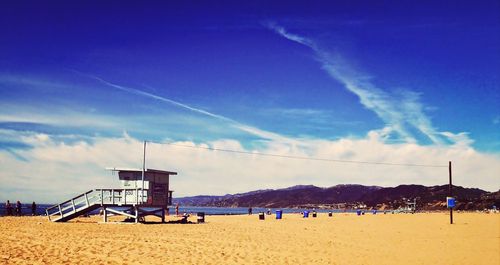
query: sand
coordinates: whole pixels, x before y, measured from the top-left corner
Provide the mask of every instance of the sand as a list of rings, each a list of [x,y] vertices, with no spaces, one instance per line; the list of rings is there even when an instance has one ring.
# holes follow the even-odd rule
[[[315,218],[304,219],[298,214],[285,214],[283,220],[275,220],[274,216],[267,216],[265,221],[258,220],[258,216],[206,216],[206,224],[103,224],[100,217],[79,218],[67,223],[53,223],[42,217],[0,217],[0,264],[500,264],[500,214],[466,213],[454,213],[455,224],[449,225],[449,216],[444,213],[416,214],[384,214],[358,216],[351,214],[337,214],[330,218],[324,213]]]

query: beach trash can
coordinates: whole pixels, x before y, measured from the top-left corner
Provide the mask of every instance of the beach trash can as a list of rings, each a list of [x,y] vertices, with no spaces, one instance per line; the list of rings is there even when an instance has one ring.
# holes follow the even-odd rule
[[[446,197],[447,204],[447,208],[451,208],[455,207],[455,198],[453,197]]]
[[[333,214],[330,210],[328,213],[329,218],[330,216],[331,218]]]
[[[197,223],[204,223],[205,221],[205,213],[203,212],[198,212],[197,215]]]
[[[315,218],[317,217],[317,212],[315,211],[312,212],[312,217]]]
[[[260,212],[259,215],[259,220],[265,220],[265,216],[264,212]]]
[[[282,210],[276,210],[276,219],[282,219]]]
[[[356,212],[359,217],[361,214],[361,210],[358,209]]]
[[[309,216],[309,211],[304,211],[303,214],[303,218],[308,218]]]

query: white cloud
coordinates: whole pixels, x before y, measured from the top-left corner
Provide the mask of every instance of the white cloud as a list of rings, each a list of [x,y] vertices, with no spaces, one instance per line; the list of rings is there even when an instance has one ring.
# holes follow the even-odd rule
[[[180,175],[172,177],[172,188],[177,196],[205,194],[220,194],[241,192],[264,188],[279,188],[299,184],[312,184],[322,186],[330,186],[342,183],[358,183],[368,185],[393,186],[412,183],[428,185],[438,185],[445,184],[449,178],[447,168],[432,168],[374,165],[313,161],[221,152],[168,145],[148,144],[147,153],[147,167],[177,171]],[[57,202],[91,189],[96,188],[119,186],[116,177],[105,171],[105,167],[125,167],[140,168],[142,164],[142,142],[127,135],[119,138],[109,138],[95,137],[90,142],[78,141],[68,144],[48,135],[35,133],[24,133],[21,140],[34,148],[17,150],[18,154],[27,159],[26,162],[7,152],[0,152],[0,180],[2,184],[0,191],[0,200],[15,200],[20,199],[24,201]],[[459,143],[449,147],[437,146],[421,146],[412,143],[396,144],[386,144],[383,139],[383,132],[373,130],[364,139],[342,139],[334,141],[320,140],[300,140],[300,145],[291,145],[278,141],[270,141],[262,148],[251,150],[245,149],[241,143],[230,139],[226,139],[200,144],[200,146],[292,156],[303,156],[345,160],[369,161],[387,163],[446,165],[449,159],[454,163],[454,184],[468,187],[477,187],[489,190],[497,190],[500,185],[497,174],[500,170],[500,156],[479,153],[465,144]],[[178,144],[196,146],[191,142],[179,142]]]

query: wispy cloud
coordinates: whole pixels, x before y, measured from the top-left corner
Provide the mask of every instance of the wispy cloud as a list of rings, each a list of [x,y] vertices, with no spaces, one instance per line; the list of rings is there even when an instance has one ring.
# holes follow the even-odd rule
[[[429,118],[425,115],[419,94],[411,91],[401,91],[398,93],[390,93],[376,86],[372,80],[372,77],[361,73],[351,68],[348,62],[337,53],[332,53],[322,48],[312,39],[288,32],[285,28],[270,22],[267,26],[272,30],[281,36],[289,40],[303,45],[313,50],[317,59],[321,64],[322,68],[333,78],[343,84],[347,90],[355,94],[359,97],[360,103],[368,109],[376,113],[378,117],[384,121],[389,130],[395,132],[407,142],[417,142],[416,137],[411,131],[415,130],[424,135],[432,142],[438,144],[444,143],[441,133],[436,131]]]
[[[349,126],[358,125],[362,122],[358,120],[352,120],[342,119],[342,117],[339,117],[329,110],[309,108],[270,108],[266,109],[261,109],[257,112],[267,118],[271,116],[272,117],[276,117],[282,120],[289,120],[294,121],[295,125],[299,124],[302,126],[310,126],[315,129],[322,128],[331,128],[340,125],[345,126]]]
[[[266,24],[269,28],[273,30],[280,35],[290,40],[309,47],[316,51],[317,50],[319,50],[315,42],[305,37],[291,33],[287,31],[282,27],[273,22],[270,22]]]
[[[284,115],[287,116],[324,116],[326,115],[326,111],[318,109],[314,109],[306,108],[308,109],[294,108],[275,108],[271,109],[265,110],[267,112]]]
[[[88,115],[76,112],[66,110],[65,114],[51,113],[45,113],[38,111],[29,112],[24,105],[22,108],[14,107],[9,108],[9,111],[21,109],[17,113],[7,114],[0,114],[0,123],[24,123],[71,127],[88,127],[108,129],[115,128],[120,124],[126,121],[116,120],[119,118],[113,117],[107,117],[103,115],[98,116],[94,115]],[[4,104],[0,104],[0,106],[4,106]]]
[[[61,88],[65,89],[68,87],[64,85],[59,83],[52,82],[44,80],[31,78],[20,75],[16,75],[3,73],[0,73],[0,83],[7,84],[20,84],[28,86],[37,87],[42,87],[45,89],[61,89]]]
[[[500,124],[500,116],[495,116],[497,117],[493,118],[492,123],[496,125],[496,124]]]

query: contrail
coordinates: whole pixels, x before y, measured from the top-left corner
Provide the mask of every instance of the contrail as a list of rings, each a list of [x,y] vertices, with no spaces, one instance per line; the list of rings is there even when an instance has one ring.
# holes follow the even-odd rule
[[[212,113],[206,111],[201,109],[195,108],[185,104],[163,97],[140,90],[115,84],[107,81],[99,77],[87,74],[85,75],[101,82],[102,83],[120,90],[134,94],[154,99],[172,104],[192,111],[212,117],[222,120],[234,123],[238,123],[236,121],[226,117]]]
[[[125,92],[153,99],[174,105],[194,112],[228,122],[240,130],[259,137],[263,138],[282,142],[293,143],[297,144],[299,142],[290,138],[271,132],[267,131],[251,126],[244,124],[227,117],[209,112],[198,108],[192,107],[188,105],[160,96],[147,92],[138,89],[127,87],[112,83],[101,78],[97,76],[80,72],[73,69],[72,71],[84,76],[91,78],[100,82],[106,85]]]

